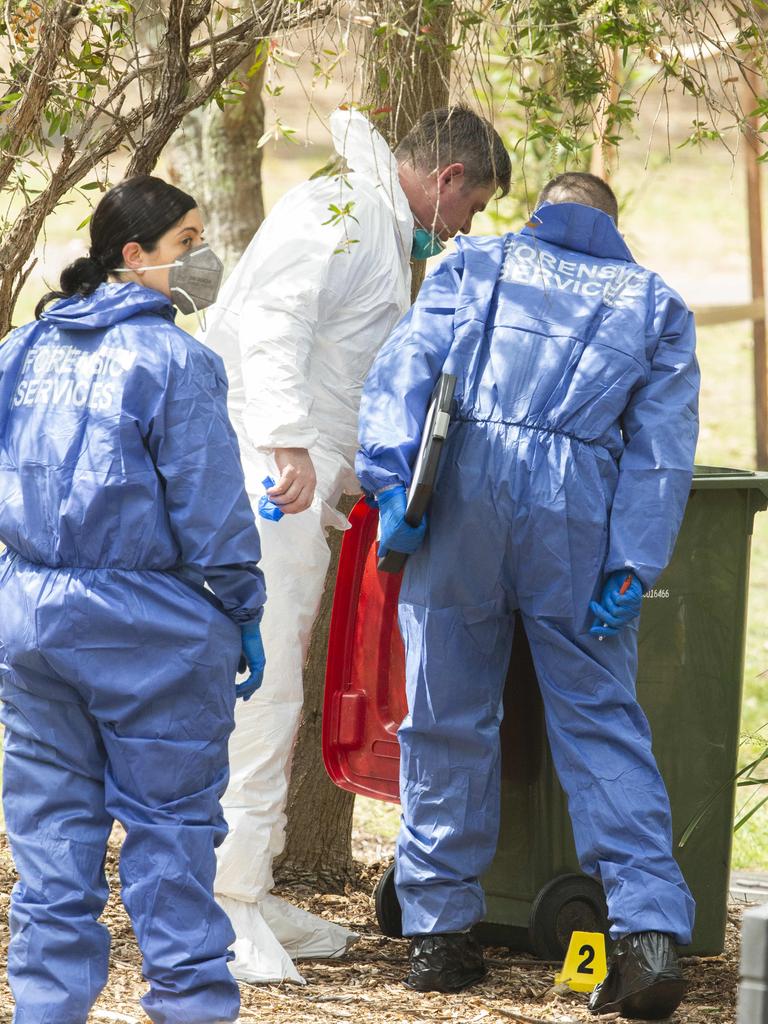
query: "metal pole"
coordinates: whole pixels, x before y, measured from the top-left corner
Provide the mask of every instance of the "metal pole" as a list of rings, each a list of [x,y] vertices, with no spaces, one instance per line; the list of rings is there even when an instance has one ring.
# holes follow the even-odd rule
[[[762,303],[761,315],[753,321],[754,399],[755,406],[756,460],[758,469],[768,469],[768,355],[766,346],[764,259],[761,186],[761,166],[758,159],[762,151],[759,129],[759,117],[750,115],[747,119],[746,148],[747,208],[749,237],[751,285],[753,302]],[[762,91],[762,80],[756,72],[750,71],[747,76],[744,98],[745,110],[754,110]]]

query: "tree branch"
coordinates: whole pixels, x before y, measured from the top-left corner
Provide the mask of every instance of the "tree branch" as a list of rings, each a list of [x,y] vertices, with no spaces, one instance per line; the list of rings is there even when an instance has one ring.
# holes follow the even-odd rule
[[[22,98],[12,107],[5,136],[4,154],[0,159],[0,188],[6,184],[14,166],[14,156],[18,155],[26,139],[39,122],[43,110],[52,90],[55,70],[68,45],[80,13],[80,5],[67,0],[58,0],[53,7],[48,7],[40,30],[37,54],[28,74]]]
[[[34,201],[26,206],[17,217],[13,227],[0,246],[0,332],[4,335],[8,330],[14,302],[20,288],[19,277],[29,273],[30,268],[24,269],[44,222],[66,191],[63,185],[67,170],[71,164],[75,154],[74,144],[69,140],[65,140],[58,166],[47,187]]]
[[[277,23],[282,28],[296,28],[328,15],[334,4],[329,0],[295,14],[288,5],[281,2],[272,4],[267,16],[270,20],[251,22],[251,28],[239,40],[224,47],[224,60],[220,50],[217,55],[218,60],[214,65],[214,54],[199,61],[191,61],[188,66],[189,80],[199,82],[208,75],[207,81],[195,91],[179,98],[174,106],[168,106],[161,114],[158,107],[151,126],[131,159],[126,172],[128,176],[151,171],[163,149],[185,116],[210,100],[221,85],[248,56],[258,41],[273,34]]]

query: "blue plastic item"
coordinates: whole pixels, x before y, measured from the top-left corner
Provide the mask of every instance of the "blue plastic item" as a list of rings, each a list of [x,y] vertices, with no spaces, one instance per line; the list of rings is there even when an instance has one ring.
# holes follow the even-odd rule
[[[259,516],[265,520],[277,522],[283,518],[284,513],[280,507],[273,502],[266,493],[259,498],[258,507]],[[275,486],[275,480],[270,476],[266,476],[262,482],[263,486],[268,489]]]

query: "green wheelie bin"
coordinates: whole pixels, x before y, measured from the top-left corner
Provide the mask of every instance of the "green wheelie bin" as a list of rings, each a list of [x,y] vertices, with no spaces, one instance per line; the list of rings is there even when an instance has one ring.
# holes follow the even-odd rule
[[[751,533],[755,513],[768,508],[768,474],[697,466],[684,519],[670,565],[644,600],[639,637],[638,697],[651,723],[656,757],[669,792],[673,819],[674,851],[697,904],[696,923],[688,955],[716,955],[724,948],[744,658]],[[580,873],[566,802],[551,761],[540,695],[524,631],[518,622],[505,692],[502,732],[501,828],[495,861],[483,881],[488,913],[477,929],[480,940],[529,950],[546,959],[561,960],[573,930],[608,931],[601,885]],[[352,528],[345,537],[331,629],[323,730],[324,759],[331,778],[341,787],[382,799],[397,800],[397,727],[405,712],[402,646],[394,616],[400,578],[375,572],[375,514],[360,505],[351,515]],[[377,915],[384,934],[399,934],[400,915],[390,868],[376,890]]]

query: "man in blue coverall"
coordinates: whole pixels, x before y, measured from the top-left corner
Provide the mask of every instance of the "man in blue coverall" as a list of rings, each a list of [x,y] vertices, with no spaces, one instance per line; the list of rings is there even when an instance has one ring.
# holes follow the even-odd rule
[[[358,475],[379,506],[382,548],[410,552],[398,609],[406,651],[407,716],[400,727],[402,824],[397,846],[396,881],[405,935],[413,937],[408,985],[419,990],[457,991],[484,976],[483,954],[468,930],[485,915],[480,878],[492,861],[498,834],[502,694],[512,643],[513,613],[519,609],[534,659],[554,761],[568,801],[581,868],[603,884],[616,948],[608,976],[590,999],[592,1011],[647,1018],[667,1016],[685,993],[673,943],[689,943],[695,905],[672,854],[668,797],[653,757],[648,723],[636,700],[637,622],[643,591],[652,586],[670,558],[689,492],[697,433],[698,374],[692,313],[660,277],[636,264],[616,227],[617,207],[611,188],[594,176],[573,172],[550,181],[528,226],[500,238],[464,238],[425,283],[415,305],[382,348],[368,377],[361,406]],[[441,371],[457,375],[456,406],[427,523],[414,528],[404,522],[405,500],[429,398]]]

